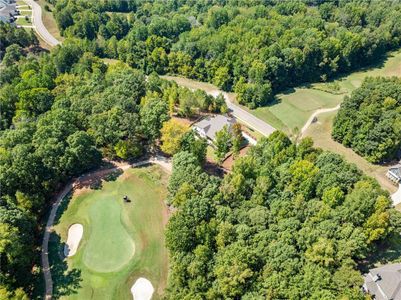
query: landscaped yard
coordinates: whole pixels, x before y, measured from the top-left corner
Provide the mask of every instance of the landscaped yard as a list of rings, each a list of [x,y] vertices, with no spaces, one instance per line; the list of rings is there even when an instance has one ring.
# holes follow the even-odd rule
[[[23,16],[27,16],[31,17],[32,15],[32,10],[28,10],[28,8],[22,8],[22,11],[20,11],[20,15]]]
[[[22,18],[17,18],[17,20],[15,21],[17,25],[23,26],[27,26],[27,25],[31,26],[32,24],[30,17],[27,21],[25,17],[20,17]]]
[[[139,277],[147,278],[152,284],[155,291],[152,299],[160,299],[166,283],[168,270],[167,253],[164,244],[164,226],[167,221],[167,209],[164,203],[166,192],[165,186],[167,178],[159,166],[153,166],[129,169],[116,179],[107,182],[103,181],[102,187],[95,189],[77,190],[70,200],[66,199],[64,210],[60,207],[61,211],[59,220],[55,226],[55,232],[51,237],[50,248],[51,268],[54,284],[54,298],[71,299],[133,299],[130,290],[132,286]],[[62,255],[69,227],[74,224],[83,224],[83,237],[80,243],[76,254],[62,261]],[[122,198],[126,194],[131,202],[126,203]]]

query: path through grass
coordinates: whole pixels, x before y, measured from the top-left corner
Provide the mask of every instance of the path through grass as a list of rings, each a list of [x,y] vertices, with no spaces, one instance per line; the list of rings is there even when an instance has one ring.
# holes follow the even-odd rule
[[[375,66],[369,67],[357,72],[354,72],[347,76],[325,83],[312,84],[306,87],[302,87],[291,89],[284,93],[278,94],[276,103],[269,106],[259,108],[250,111],[255,115],[278,129],[282,130],[289,134],[293,133],[295,128],[301,129],[307,120],[315,110],[323,108],[331,108],[342,102],[345,95],[349,94],[355,89],[360,86],[365,77],[370,76],[401,76],[401,51],[390,53],[387,58],[380,62]],[[334,84],[338,86],[338,90],[330,92],[328,92]]]

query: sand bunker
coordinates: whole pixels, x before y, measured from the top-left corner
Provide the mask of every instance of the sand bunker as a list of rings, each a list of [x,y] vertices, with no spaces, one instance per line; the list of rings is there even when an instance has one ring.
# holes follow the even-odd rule
[[[138,278],[133,286],[132,285],[131,291],[134,300],[150,300],[152,297],[154,290],[154,289],[150,281],[145,278]]]
[[[83,235],[83,226],[80,224],[75,224],[71,225],[68,231],[68,236],[66,244],[64,248],[64,256],[69,257],[73,256],[76,252],[78,248],[81,239]]]

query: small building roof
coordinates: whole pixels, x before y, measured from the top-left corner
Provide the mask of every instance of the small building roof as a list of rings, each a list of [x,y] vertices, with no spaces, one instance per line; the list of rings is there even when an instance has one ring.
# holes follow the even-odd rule
[[[389,172],[390,172],[395,176],[400,179],[401,179],[401,164],[399,164],[389,168]]]
[[[401,263],[399,263],[386,265],[370,270],[368,274],[364,275],[364,279],[365,283],[364,286],[370,294],[375,296],[375,299],[380,300],[392,300],[401,299]]]
[[[11,21],[11,17],[16,15],[16,4],[14,3],[10,3],[3,1],[0,0],[0,13],[1,21],[6,22],[8,22],[7,23]]]
[[[197,128],[202,130],[209,139],[214,140],[217,132],[223,129],[226,125],[230,128],[235,122],[235,118],[231,118],[221,115],[215,115],[213,116],[209,116],[203,119],[199,122],[194,125]]]

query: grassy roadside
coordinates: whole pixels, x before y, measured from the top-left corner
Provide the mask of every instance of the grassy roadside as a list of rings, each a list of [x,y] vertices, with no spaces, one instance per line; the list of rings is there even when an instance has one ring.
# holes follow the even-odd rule
[[[54,8],[53,5],[49,3],[44,0],[38,0],[37,3],[41,6],[42,10],[42,20],[45,27],[46,27],[50,34],[52,34],[57,40],[61,41],[65,40],[64,39],[61,35],[57,25],[56,20],[55,20],[52,12]],[[47,11],[45,8],[45,4],[49,7],[51,11]]]

